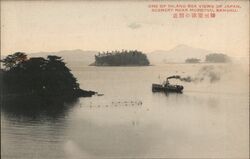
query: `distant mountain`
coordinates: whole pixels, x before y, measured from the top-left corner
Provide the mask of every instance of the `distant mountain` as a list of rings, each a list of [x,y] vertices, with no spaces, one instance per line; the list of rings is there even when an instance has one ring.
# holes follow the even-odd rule
[[[147,55],[149,59],[151,64],[155,64],[172,63],[184,63],[187,58],[197,58],[202,60],[200,61],[204,61],[206,55],[212,53],[212,51],[205,50],[203,49],[195,48],[185,45],[179,45],[174,48],[170,50],[158,50],[148,53]]]
[[[185,45],[179,45],[169,50],[157,50],[146,54],[151,64],[155,65],[154,64],[175,63],[184,63],[187,58],[197,58],[202,60],[200,61],[204,61],[206,55],[214,52],[202,49],[196,48],[195,48]],[[28,53],[29,58],[30,57],[45,57],[48,55],[56,55],[62,57],[67,64],[71,66],[87,66],[95,61],[95,59],[94,55],[98,54],[98,51],[88,51],[77,49],[75,50],[66,50],[55,52],[48,52]],[[2,58],[4,58],[3,55]]]
[[[55,52],[41,52],[28,54],[29,57],[46,57],[48,55],[54,55],[62,57],[67,64],[73,66],[87,66],[95,61],[94,55],[98,53],[98,51],[85,51],[78,49],[74,50],[66,50]]]

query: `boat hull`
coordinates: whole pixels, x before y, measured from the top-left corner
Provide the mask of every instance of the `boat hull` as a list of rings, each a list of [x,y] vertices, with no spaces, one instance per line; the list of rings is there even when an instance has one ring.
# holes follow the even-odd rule
[[[184,88],[183,86],[179,85],[165,85],[165,86],[158,84],[152,84],[152,92],[169,92],[178,93],[182,93],[182,92]]]

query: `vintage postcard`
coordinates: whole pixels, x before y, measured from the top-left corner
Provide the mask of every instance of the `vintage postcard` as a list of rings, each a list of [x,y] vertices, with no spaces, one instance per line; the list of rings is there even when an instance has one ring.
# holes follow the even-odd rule
[[[50,159],[143,158],[178,158],[182,159],[187,158],[220,158],[245,159],[249,158],[249,0],[150,0],[140,1],[124,0],[120,1],[98,0],[93,1],[67,0],[33,0],[13,1],[1,0],[1,67],[0,71],[1,123],[1,159]]]

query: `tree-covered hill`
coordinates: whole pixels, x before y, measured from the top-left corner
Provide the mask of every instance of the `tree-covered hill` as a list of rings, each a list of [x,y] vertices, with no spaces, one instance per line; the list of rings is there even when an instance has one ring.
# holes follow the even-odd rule
[[[95,62],[91,65],[100,66],[148,66],[150,63],[146,55],[139,51],[135,50],[134,51],[130,50],[132,51],[116,51],[100,53],[99,51],[98,55],[95,55]]]
[[[45,97],[52,96],[61,96],[65,95],[74,97],[85,96],[91,96],[96,92],[89,91],[85,91],[80,88],[77,80],[70,71],[70,69],[66,66],[61,57],[55,56],[47,56],[47,59],[40,57],[32,58],[28,58],[26,54],[21,52],[18,52],[11,55],[9,55],[1,61],[4,67],[0,72],[1,82],[0,82],[2,94],[0,95],[9,96],[41,96]]]

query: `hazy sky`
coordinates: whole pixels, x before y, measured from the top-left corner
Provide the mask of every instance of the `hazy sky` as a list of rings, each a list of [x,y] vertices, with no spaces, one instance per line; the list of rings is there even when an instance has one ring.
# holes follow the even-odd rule
[[[223,4],[227,3],[238,4],[242,7],[238,13],[227,13],[217,14],[215,19],[193,19],[189,18],[181,19],[176,19],[172,18],[172,14],[166,13],[153,13],[148,9],[148,5],[161,2],[145,1],[141,2],[125,1],[116,2],[114,1],[96,1],[92,2],[88,1],[61,1],[57,2],[41,1],[1,1],[1,54],[9,54],[18,51],[23,51],[27,53],[45,51],[55,51],[71,49],[93,50],[102,51],[121,49],[136,49],[148,52],[155,50],[168,50],[180,44],[185,44],[190,46],[228,54],[232,56],[248,56],[249,42],[249,1],[240,1],[242,2],[208,1],[203,3]],[[198,3],[190,1],[183,4],[191,3]],[[176,2],[165,2],[164,3],[169,3],[176,4]]]

